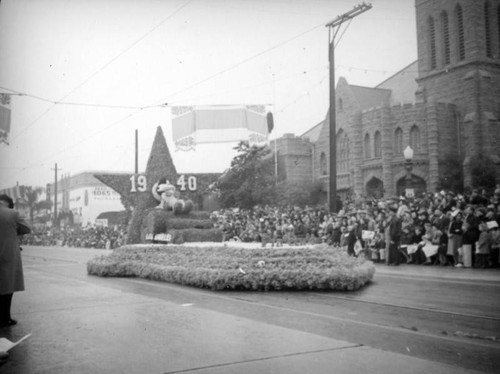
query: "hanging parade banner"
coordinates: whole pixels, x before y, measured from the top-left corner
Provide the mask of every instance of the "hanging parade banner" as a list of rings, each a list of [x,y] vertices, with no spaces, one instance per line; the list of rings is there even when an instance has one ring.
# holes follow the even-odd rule
[[[223,105],[219,106],[194,106],[172,107],[172,126],[173,138],[177,150],[187,151],[194,150],[197,144],[208,143],[220,143],[227,142],[248,141],[252,145],[262,145],[267,144],[269,132],[268,121],[268,117],[265,112],[266,110],[264,105],[234,106],[236,105]]]
[[[8,141],[10,132],[11,112],[10,103],[11,99],[10,95],[6,94],[0,94],[0,142],[3,142],[9,145]]]

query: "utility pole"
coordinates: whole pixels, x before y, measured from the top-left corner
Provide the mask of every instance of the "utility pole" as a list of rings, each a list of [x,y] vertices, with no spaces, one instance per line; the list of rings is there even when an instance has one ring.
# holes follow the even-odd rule
[[[58,170],[60,170],[62,169],[58,169],[57,163],[55,163],[55,168],[53,169],[51,169],[55,171],[55,176],[54,195],[54,216],[53,225],[56,226],[57,226],[57,212],[58,184],[58,173],[57,175]]]
[[[137,176],[139,172],[138,169],[138,131],[136,128],[135,133],[135,172],[136,176]]]
[[[277,187],[278,181],[278,165],[277,144],[277,138],[276,133],[275,131],[274,148],[274,153],[275,173],[275,184]],[[276,86],[275,75],[276,74],[272,73],[273,83],[273,109],[275,117],[277,113],[276,108]],[[274,117],[273,120],[273,126],[275,122],[275,121]]]
[[[329,150],[330,155],[329,160],[329,206],[330,212],[337,212],[337,201],[336,203],[337,193],[336,146],[336,110],[335,87],[335,61],[334,56],[335,42],[335,38],[343,22],[350,20],[362,13],[372,8],[371,4],[362,3],[343,15],[339,16],[324,26],[329,28],[329,35],[328,39],[329,47],[329,74],[330,72],[329,87],[330,96],[329,105],[329,127],[330,131],[329,140],[330,145]]]

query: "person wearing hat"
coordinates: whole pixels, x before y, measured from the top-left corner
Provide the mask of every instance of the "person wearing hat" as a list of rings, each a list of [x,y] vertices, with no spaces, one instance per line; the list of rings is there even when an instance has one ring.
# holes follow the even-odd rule
[[[350,256],[356,256],[356,254],[354,248],[357,240],[355,232],[355,226],[353,225],[349,225],[347,231],[346,237],[347,253]]]
[[[464,210],[463,221],[468,224],[468,237],[471,242],[472,247],[471,248],[471,260],[473,265],[475,262],[475,244],[479,237],[480,232],[479,231],[479,225],[481,221],[479,219],[475,213],[475,210],[472,204],[467,204]]]
[[[476,260],[475,267],[484,268],[488,267],[488,259],[490,252],[491,236],[488,230],[487,224],[485,222],[481,222],[479,226],[480,234],[477,242],[476,251]]]
[[[492,268],[498,268],[500,264],[500,257],[499,259],[500,253],[500,232],[498,223],[495,221],[491,221],[487,223],[489,228],[491,237],[490,256],[490,260]]]
[[[388,224],[389,230],[389,237],[388,260],[388,265],[399,266],[401,261],[401,255],[399,249],[402,231],[402,226],[401,219],[397,216],[398,206],[390,206],[389,211],[389,220]]]
[[[24,219],[20,216],[19,212],[13,209],[13,201],[8,195],[2,194],[0,197],[0,327],[16,325],[17,321],[11,318],[11,305],[13,293],[24,290],[24,281],[19,241],[19,235],[27,234],[32,231]]]
[[[457,200],[456,200],[454,195],[453,192],[449,191],[450,192],[447,192],[443,206],[443,212],[446,213],[453,210],[457,205]]]
[[[477,206],[480,205],[487,205],[489,200],[480,194],[478,189],[473,189],[472,192],[470,199],[470,203]]]
[[[436,229],[442,233],[440,240],[438,254],[439,264],[443,266],[447,265],[448,263],[446,258],[448,242],[448,233],[450,222],[449,218],[444,215],[440,209],[436,209],[434,214],[434,218],[431,223],[436,227]]]
[[[459,257],[458,250],[462,245],[462,233],[463,235],[462,227],[463,223],[462,218],[462,214],[459,210],[455,208],[451,213],[452,218],[450,224],[448,232],[448,239],[447,254],[446,259],[449,264],[456,267],[459,263]]]

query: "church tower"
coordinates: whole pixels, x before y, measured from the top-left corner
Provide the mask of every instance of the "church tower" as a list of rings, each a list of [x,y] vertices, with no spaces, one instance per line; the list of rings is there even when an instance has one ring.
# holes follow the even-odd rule
[[[481,154],[490,157],[500,170],[500,0],[415,0],[417,22],[419,75],[417,79],[418,89],[416,93],[417,101],[428,104],[437,103],[447,103],[454,110],[456,119],[454,128],[447,124],[448,128],[438,133],[438,149],[450,154],[448,148],[452,147],[456,149],[456,156],[463,167],[464,175],[464,185],[470,185],[471,178],[470,167],[471,158]],[[437,127],[441,126],[438,118]]]

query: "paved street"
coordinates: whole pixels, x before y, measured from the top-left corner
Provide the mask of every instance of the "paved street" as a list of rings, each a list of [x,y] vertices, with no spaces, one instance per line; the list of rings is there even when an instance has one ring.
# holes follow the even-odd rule
[[[1,373],[328,373],[454,373],[495,372],[500,365],[500,271],[416,266],[387,267],[378,264],[374,282],[355,293],[309,292],[217,292],[132,278],[100,278],[87,275],[85,265],[88,259],[109,251],[68,248],[25,247],[23,255],[27,291],[14,295],[12,316],[20,321],[16,327],[0,329],[0,336],[15,340],[31,332],[29,339],[13,349],[7,363],[0,367]]]

